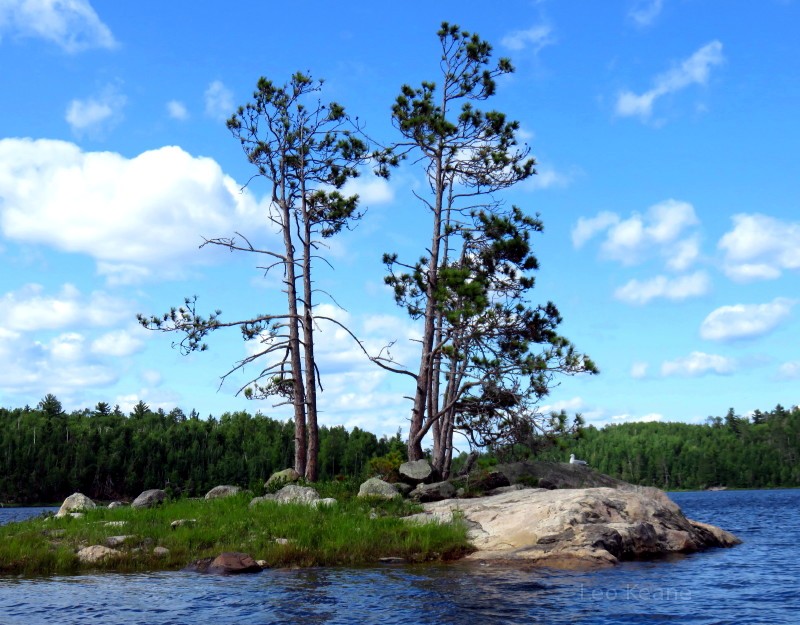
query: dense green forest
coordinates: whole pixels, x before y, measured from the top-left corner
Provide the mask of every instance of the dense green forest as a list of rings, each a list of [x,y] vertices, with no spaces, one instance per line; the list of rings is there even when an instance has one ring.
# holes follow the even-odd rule
[[[237,484],[259,491],[269,474],[293,465],[294,424],[244,412],[226,413],[219,417],[201,418],[195,410],[187,416],[180,409],[151,411],[142,401],[127,415],[101,401],[94,409],[65,413],[56,397],[48,395],[34,408],[0,409],[0,502],[30,503],[59,500],[77,490],[99,500],[134,496],[146,488],[165,488],[177,495],[199,496],[218,484]],[[732,408],[725,417],[710,417],[705,424],[667,423],[631,423],[597,428],[590,426],[549,446],[536,445],[536,459],[565,461],[571,452],[588,461],[594,469],[633,483],[669,489],[695,489],[719,486],[743,488],[800,486],[800,408],[785,409],[780,405],[768,412],[757,411],[748,418],[737,416]],[[364,476],[380,466],[396,465],[405,458],[405,444],[400,435],[380,438],[361,429],[320,427],[320,480]],[[481,459],[484,466],[498,459],[489,453]],[[529,450],[516,448],[517,458],[531,455]],[[456,470],[467,454],[453,461]]]
[[[717,486],[752,488],[787,486],[800,486],[800,407],[786,409],[779,405],[769,412],[756,411],[748,418],[740,416],[731,408],[725,417],[710,417],[703,425],[672,422],[631,423],[607,426],[601,429],[585,427],[576,439],[538,454],[539,459],[564,461],[570,452],[589,462],[591,468],[636,484],[655,486],[664,489],[699,489]]]
[[[21,503],[57,501],[77,490],[97,500],[135,496],[147,488],[167,488],[176,494],[201,495],[218,484],[235,484],[259,490],[272,472],[294,466],[294,424],[244,412],[226,413],[219,418],[201,419],[195,410],[188,417],[180,409],[152,411],[141,401],[128,416],[101,401],[94,409],[65,413],[56,397],[48,394],[36,408],[0,409],[0,501]],[[371,459],[393,453],[398,457],[406,450],[400,436],[378,439],[374,434],[355,428],[350,431],[339,426],[320,428],[320,479],[364,474]]]

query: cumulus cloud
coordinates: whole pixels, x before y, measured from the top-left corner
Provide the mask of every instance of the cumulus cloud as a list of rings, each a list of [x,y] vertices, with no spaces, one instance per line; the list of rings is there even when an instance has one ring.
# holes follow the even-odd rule
[[[91,349],[92,353],[103,356],[124,357],[130,356],[141,351],[144,346],[144,341],[127,330],[117,330],[102,335],[96,339],[91,344]]]
[[[32,340],[24,334],[0,329],[0,368],[4,372],[0,379],[0,390],[9,395],[24,395],[34,393],[43,393],[42,389],[60,395],[70,395],[82,389],[95,389],[111,385],[118,380],[117,370],[96,359],[87,348],[85,338],[81,333],[73,332],[62,333],[46,341]]]
[[[722,52],[722,43],[716,40],[707,44],[683,61],[676,67],[656,77],[652,89],[640,94],[625,90],[618,95],[616,106],[616,114],[622,117],[637,116],[643,119],[649,118],[656,100],[666,95],[680,91],[694,84],[706,85],[712,67],[722,64],[725,59]]]
[[[748,305],[740,304],[720,307],[710,313],[702,323],[700,330],[701,337],[710,340],[724,341],[756,338],[764,335],[772,331],[788,318],[795,301],[785,298],[776,298],[770,303],[755,305]]]
[[[234,108],[233,94],[221,81],[217,80],[210,83],[204,94],[206,114],[210,117],[220,120],[226,120],[235,112]]]
[[[169,146],[145,152],[130,158],[111,152],[84,152],[75,144],[54,140],[4,139],[0,141],[0,227],[7,238],[23,242],[46,245],[62,251],[89,255],[98,262],[98,271],[114,283],[128,283],[157,275],[161,278],[175,277],[186,264],[207,262],[215,254],[199,252],[197,248],[204,238],[228,235],[237,230],[264,229],[256,217],[266,209],[222,170],[214,160],[190,155],[178,147]]]
[[[680,301],[694,297],[698,297],[707,293],[710,287],[710,280],[707,274],[701,270],[692,274],[671,278],[660,275],[646,281],[632,280],[615,291],[615,298],[630,304],[643,305],[655,299],[666,299],[672,301]]]
[[[630,375],[635,379],[642,379],[646,378],[649,366],[647,362],[636,362],[632,365]]]
[[[167,103],[166,107],[168,114],[171,118],[181,121],[188,119],[189,115],[188,111],[186,107],[182,102],[176,100],[172,100]]]
[[[744,281],[779,278],[783,270],[800,269],[800,222],[788,222],[761,214],[737,214],[732,217],[733,228],[720,239],[718,246],[725,254],[723,265],[726,275],[735,280]]]
[[[505,36],[500,43],[507,48],[514,51],[521,51],[527,48],[532,48],[535,54],[548,45],[555,43],[552,27],[547,24],[539,24],[527,29],[514,31]]]
[[[56,295],[47,295],[40,284],[28,284],[19,290],[7,293],[0,298],[0,327],[13,331],[28,332],[43,330],[57,330],[73,327],[100,327],[112,325],[133,314],[129,303],[101,292],[95,292],[86,297],[73,285],[66,283]]]
[[[636,0],[628,15],[631,20],[640,27],[647,27],[652,25],[659,16],[663,8],[663,0]]]
[[[568,186],[573,180],[574,172],[569,174],[557,170],[546,165],[537,167],[537,171],[536,175],[529,178],[523,183],[523,188],[530,190],[540,190],[554,188],[563,188]]]
[[[343,194],[349,195],[358,194],[361,205],[364,206],[383,204],[393,201],[395,195],[393,189],[386,179],[371,176],[368,178],[358,178],[349,180],[342,189]]]
[[[1,0],[0,5],[0,35],[9,34],[13,36],[39,38],[55,43],[68,53],[74,53],[93,48],[114,48],[117,44],[110,29],[100,19],[88,0]]]
[[[122,110],[126,102],[126,97],[120,93],[115,86],[106,86],[99,95],[83,99],[75,99],[71,101],[64,117],[74,133],[80,137],[86,134],[97,136],[108,130],[119,122],[122,117]]]
[[[699,222],[691,203],[668,199],[650,207],[644,215],[633,213],[628,219],[622,219],[618,214],[611,212],[602,212],[592,218],[580,218],[572,231],[573,247],[580,248],[589,240],[601,233],[606,233],[601,246],[601,253],[606,257],[628,265],[637,264],[654,252],[664,257],[668,266],[673,269],[684,270],[697,258],[698,241],[696,233],[686,233]]]
[[[735,361],[729,358],[720,355],[708,354],[703,352],[693,351],[689,356],[662,363],[661,370],[662,376],[667,377],[673,376],[688,377],[696,377],[709,374],[728,375],[734,372],[736,365]]]

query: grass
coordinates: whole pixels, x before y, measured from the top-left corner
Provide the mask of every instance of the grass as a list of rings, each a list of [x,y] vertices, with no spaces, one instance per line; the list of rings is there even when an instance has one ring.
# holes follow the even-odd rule
[[[247,494],[209,501],[181,499],[153,509],[99,508],[86,512],[83,518],[37,518],[0,527],[0,573],[35,575],[74,573],[94,569],[125,572],[181,569],[194,560],[215,556],[224,551],[244,552],[272,567],[298,567],[371,564],[383,557],[398,557],[414,562],[456,559],[472,550],[467,540],[465,527],[461,524],[418,524],[405,522],[401,517],[420,510],[405,502],[366,500],[343,496],[335,506],[317,508],[304,505],[267,502],[249,508],[251,496]],[[122,555],[94,564],[82,564],[76,554],[81,547],[106,544],[109,536],[131,536],[118,549]],[[173,529],[170,523],[181,518],[197,520]],[[170,553],[162,556],[154,554],[154,547],[165,547]]]

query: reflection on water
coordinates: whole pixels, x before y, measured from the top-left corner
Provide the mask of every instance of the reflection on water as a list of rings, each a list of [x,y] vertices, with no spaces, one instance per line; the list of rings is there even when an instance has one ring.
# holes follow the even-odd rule
[[[800,524],[795,516],[800,502],[800,491],[715,492],[673,494],[689,517],[717,524],[736,533],[747,542],[739,547],[671,558],[667,561],[625,563],[615,568],[589,572],[543,570],[459,563],[433,566],[392,566],[356,569],[272,570],[248,577],[214,577],[181,572],[138,575],[87,575],[38,579],[0,578],[0,624],[5,625],[49,623],[145,624],[149,625],[227,623],[269,624],[286,623],[334,624],[455,623],[470,625],[517,623],[582,623],[594,625],[664,623],[708,625],[725,623],[764,624],[798,623],[795,611],[800,607],[795,590],[800,573]]]

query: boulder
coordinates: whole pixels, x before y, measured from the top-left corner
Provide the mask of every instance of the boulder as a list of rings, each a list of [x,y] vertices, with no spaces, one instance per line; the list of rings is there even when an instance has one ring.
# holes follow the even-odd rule
[[[390,499],[401,497],[399,492],[394,485],[377,478],[370,478],[360,485],[358,497],[372,497]]]
[[[496,470],[481,471],[470,475],[469,487],[472,489],[485,492],[512,485],[509,479],[502,471]]]
[[[237,494],[241,492],[241,488],[237,486],[225,485],[221,485],[213,488],[204,496],[206,500],[229,497]]]
[[[110,503],[109,502],[108,509],[115,509],[120,507],[124,507],[126,504],[123,502],[118,501],[114,501]]]
[[[224,552],[212,560],[206,572],[210,573],[230,575],[232,574],[255,573],[260,572],[262,569],[249,554],[237,552]]]
[[[266,501],[274,501],[278,503],[285,504],[289,503],[296,504],[312,504],[320,499],[319,495],[315,489],[311,487],[306,487],[290,484],[285,486],[275,493],[252,499],[250,503],[250,507]]]
[[[525,489],[492,496],[463,500],[447,500],[424,504],[425,513],[410,518],[414,521],[429,520],[450,522],[455,514],[469,526],[469,538],[477,550],[467,558],[475,560],[523,561],[545,566],[575,568],[615,564],[619,561],[679,552],[692,552],[711,547],[728,547],[741,543],[735,536],[721,529],[686,519],[679,507],[662,492],[653,488],[617,489],[601,488],[547,490]]]
[[[153,550],[153,554],[157,557],[164,557],[168,556],[170,552],[167,548],[160,546],[156,546]]]
[[[329,507],[337,504],[337,500],[334,498],[322,498],[324,499],[319,499],[311,501],[310,504],[314,507]]]
[[[287,468],[287,469],[273,473],[263,486],[267,489],[269,489],[282,483],[287,484],[294,483],[300,480],[302,476],[293,468]]]
[[[179,519],[171,522],[170,526],[173,530],[185,525],[193,525],[198,521],[195,519]]]
[[[430,502],[439,501],[452,498],[456,496],[456,490],[452,483],[446,481],[429,484],[419,484],[410,494],[409,498],[419,502]]]
[[[164,490],[156,489],[151,489],[143,492],[132,502],[131,506],[134,508],[149,508],[154,507],[162,503],[166,498],[166,493]]]
[[[92,500],[81,493],[76,492],[65,499],[55,516],[61,518],[73,513],[96,508],[96,504]]]
[[[92,564],[100,562],[110,558],[115,558],[123,555],[120,551],[101,545],[94,545],[83,548],[77,552],[77,556],[80,562],[88,564]]]
[[[431,483],[437,481],[440,477],[437,472],[426,459],[422,459],[414,461],[406,462],[400,465],[398,472],[402,481],[413,486],[422,483]]]

